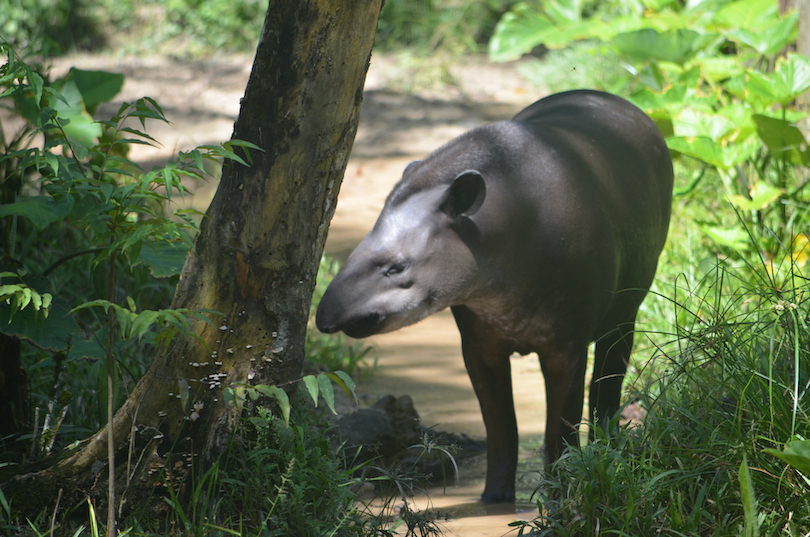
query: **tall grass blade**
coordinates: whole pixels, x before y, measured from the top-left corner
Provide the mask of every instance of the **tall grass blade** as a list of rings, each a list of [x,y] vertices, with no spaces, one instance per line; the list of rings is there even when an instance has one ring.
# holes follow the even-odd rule
[[[739,479],[744,515],[744,522],[743,537],[759,537],[760,531],[757,502],[747,462],[747,457],[743,454],[743,459],[739,471]]]

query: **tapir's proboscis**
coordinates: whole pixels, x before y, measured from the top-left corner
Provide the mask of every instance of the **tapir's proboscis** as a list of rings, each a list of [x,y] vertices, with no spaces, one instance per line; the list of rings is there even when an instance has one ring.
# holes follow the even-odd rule
[[[619,97],[595,91],[580,90],[551,95],[529,106],[510,121],[492,123],[468,132],[407,167],[387,199],[378,220],[324,293],[315,320],[320,331],[361,338],[402,328],[450,306],[460,333],[465,364],[480,405],[487,434],[487,473],[482,502],[514,501],[518,437],[512,390],[510,354],[537,352],[545,380],[547,407],[544,454],[547,464],[558,459],[567,444],[578,445],[588,347],[595,340],[595,363],[589,395],[591,418],[604,425],[619,409],[621,388],[632,347],[637,311],[652,282],[667,234],[671,207],[673,172],[669,151],[658,128],[642,111]]]

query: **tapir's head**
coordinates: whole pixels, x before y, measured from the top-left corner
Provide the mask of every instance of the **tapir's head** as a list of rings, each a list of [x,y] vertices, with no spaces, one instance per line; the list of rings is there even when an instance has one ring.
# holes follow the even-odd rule
[[[486,187],[481,174],[476,171],[463,172],[449,182],[419,187],[412,180],[419,163],[413,163],[406,170],[403,178],[388,198],[374,227],[348,259],[323,296],[317,311],[316,325],[324,333],[343,331],[350,336],[360,338],[405,327],[458,302],[468,292],[476,277],[475,261],[469,246],[475,239],[477,229],[468,217],[474,214],[484,202]]]

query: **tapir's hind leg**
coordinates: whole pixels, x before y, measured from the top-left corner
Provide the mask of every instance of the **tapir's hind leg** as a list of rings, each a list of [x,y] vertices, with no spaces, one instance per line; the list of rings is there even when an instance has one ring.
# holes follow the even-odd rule
[[[496,339],[485,324],[480,322],[474,314],[464,307],[453,307],[452,310],[462,338],[462,349],[466,367],[480,405],[487,434],[487,466],[486,485],[480,500],[486,503],[515,501],[515,480],[518,451],[518,433],[513,401],[510,362],[508,348]]]
[[[635,318],[619,324],[614,329],[596,341],[594,368],[589,394],[590,410],[589,419],[595,420],[598,425],[605,428],[619,409],[622,384],[629,362],[631,351],[633,346]],[[595,432],[592,427],[589,435],[592,440]]]

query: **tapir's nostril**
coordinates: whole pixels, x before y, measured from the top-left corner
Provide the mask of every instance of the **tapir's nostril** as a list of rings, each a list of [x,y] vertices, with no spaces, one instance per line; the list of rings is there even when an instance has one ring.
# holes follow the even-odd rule
[[[329,322],[327,313],[325,313],[325,308],[323,308],[323,301],[317,309],[316,314],[315,322],[317,329],[323,333],[329,334],[334,333],[337,331],[334,327],[334,322]]]

